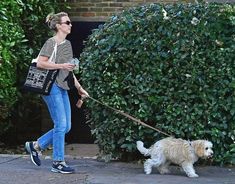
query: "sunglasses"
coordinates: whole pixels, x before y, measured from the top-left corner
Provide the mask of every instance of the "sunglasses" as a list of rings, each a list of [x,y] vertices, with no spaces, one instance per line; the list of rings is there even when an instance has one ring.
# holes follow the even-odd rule
[[[72,25],[72,22],[70,21],[65,21],[67,22],[62,22],[59,24],[63,24]]]

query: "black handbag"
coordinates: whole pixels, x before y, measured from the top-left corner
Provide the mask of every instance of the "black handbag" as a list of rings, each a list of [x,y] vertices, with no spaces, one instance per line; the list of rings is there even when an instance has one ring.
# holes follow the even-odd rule
[[[32,92],[39,94],[45,95],[49,95],[53,84],[55,80],[58,73],[58,70],[51,70],[38,68],[36,65],[37,65],[37,61],[39,57],[39,56],[35,59],[33,59],[30,65],[27,76],[25,82],[23,86],[23,89],[27,91]],[[49,59],[49,62],[53,62],[52,59],[57,57],[56,56],[57,49],[57,45],[56,43],[52,54]]]

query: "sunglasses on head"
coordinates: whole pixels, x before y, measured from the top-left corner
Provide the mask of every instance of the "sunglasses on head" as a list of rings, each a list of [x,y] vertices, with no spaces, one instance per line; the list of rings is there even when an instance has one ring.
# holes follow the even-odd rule
[[[64,22],[59,23],[62,24],[72,25],[71,21],[68,21]]]

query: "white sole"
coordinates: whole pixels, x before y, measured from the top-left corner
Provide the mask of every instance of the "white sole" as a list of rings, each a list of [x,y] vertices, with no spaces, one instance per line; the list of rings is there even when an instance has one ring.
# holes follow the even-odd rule
[[[73,172],[69,172],[63,171],[53,168],[51,168],[51,171],[55,173],[69,174],[75,173]]]
[[[28,153],[31,154],[29,143],[30,142],[26,142],[25,145],[25,147]]]

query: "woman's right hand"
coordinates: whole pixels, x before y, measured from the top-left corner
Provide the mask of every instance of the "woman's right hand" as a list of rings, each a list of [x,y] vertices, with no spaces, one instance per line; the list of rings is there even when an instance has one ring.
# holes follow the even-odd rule
[[[68,63],[62,63],[64,64],[59,64],[61,65],[61,69],[68,70],[69,71],[73,71],[73,69],[74,69],[76,65]]]

